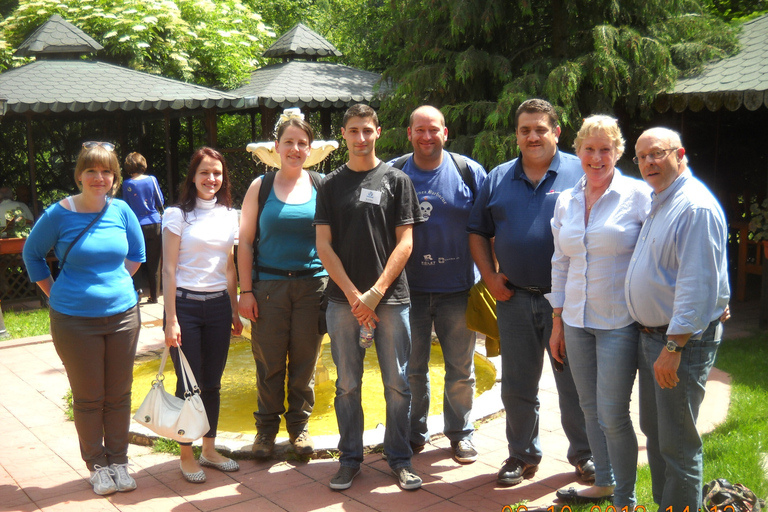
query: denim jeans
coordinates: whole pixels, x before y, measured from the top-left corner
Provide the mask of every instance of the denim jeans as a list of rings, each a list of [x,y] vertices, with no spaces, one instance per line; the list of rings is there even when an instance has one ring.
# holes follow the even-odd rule
[[[634,323],[622,328],[608,330],[574,327],[564,324],[567,358],[579,396],[580,404],[585,416],[586,430],[594,459],[596,474],[595,486],[615,486],[614,504],[618,510],[626,506],[631,511],[636,504],[635,489],[638,449],[637,441],[630,415],[630,399],[637,369],[639,331]]]
[[[84,317],[65,315],[50,308],[51,334],[55,348],[66,370],[73,396],[73,416],[79,439],[81,455],[89,470],[93,471],[96,465],[103,466],[127,463],[128,457],[131,398],[134,362],[141,323],[139,306],[137,305],[122,313],[106,317]]]
[[[653,498],[662,511],[672,507],[672,511],[683,511],[686,507],[695,512],[700,505],[702,496],[703,458],[702,441],[696,428],[698,413],[705,394],[705,385],[722,337],[722,324],[714,320],[702,334],[700,339],[690,339],[681,354],[681,359],[677,374],[679,381],[674,388],[661,389],[654,377],[653,365],[666,344],[666,336],[659,333],[640,333],[640,426],[647,438],[647,452],[651,471]]]
[[[502,400],[505,408],[507,425],[506,432],[510,457],[515,457],[528,464],[539,464],[542,457],[539,436],[539,403],[538,392],[545,351],[549,354],[549,340],[552,328],[552,309],[545,296],[515,289],[515,294],[507,301],[497,301],[497,313],[500,336],[500,350],[502,361]],[[558,392],[562,427],[570,444],[566,459],[575,466],[579,461],[592,456],[585,428],[584,416],[579,404],[578,397],[568,365],[561,374],[553,371]]]
[[[445,436],[454,443],[464,439],[471,439],[474,429],[470,419],[475,388],[474,355],[476,335],[466,327],[465,315],[469,290],[452,293],[428,293],[411,291],[410,325],[412,336],[412,345],[408,369],[408,377],[412,395],[410,441],[416,444],[425,444],[429,438],[427,427],[430,399],[429,365],[433,324],[442,349],[445,366],[443,409]]]
[[[229,295],[225,292],[223,296],[214,299],[201,301],[176,296],[176,306],[177,318],[181,332],[182,349],[190,365],[201,392],[201,396],[211,429],[203,437],[216,438],[220,407],[220,397],[221,379],[226,365],[231,334],[232,312]],[[173,346],[170,352],[176,369],[177,383],[175,396],[183,397],[185,392],[181,376],[177,349]]]
[[[287,432],[294,437],[307,429],[307,424],[315,403],[314,384],[315,369],[323,336],[318,333],[318,319],[322,297],[328,277],[311,277],[302,279],[276,280],[265,280],[254,282],[252,289],[259,307],[259,318],[252,323],[252,351],[254,356],[258,381],[257,390],[258,411],[254,412],[257,430],[260,434],[277,435],[280,426],[281,414],[285,416]],[[286,379],[288,393],[286,410]]]
[[[407,365],[411,347],[408,305],[379,305],[375,311],[380,320],[375,330],[375,348],[383,381],[386,406],[386,420],[384,442],[384,451],[391,469],[396,469],[410,465],[412,454],[409,442],[409,417],[411,396],[407,376]],[[363,440],[364,422],[361,398],[361,390],[365,350],[359,346],[359,325],[348,304],[329,301],[326,316],[333,360],[337,368],[336,393],[334,402],[340,436],[339,446],[341,466],[358,467],[363,461]]]

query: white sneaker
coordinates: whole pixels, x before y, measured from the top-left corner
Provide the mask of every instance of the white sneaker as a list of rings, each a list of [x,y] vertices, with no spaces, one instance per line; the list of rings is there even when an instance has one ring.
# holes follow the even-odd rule
[[[90,482],[93,486],[93,491],[98,495],[108,495],[117,492],[117,487],[112,477],[112,470],[108,467],[103,467],[95,464],[94,469],[91,473]]]
[[[132,478],[128,472],[128,463],[120,464],[113,463],[109,467],[112,472],[113,479],[118,492],[125,492],[135,490],[137,487],[136,481]]]

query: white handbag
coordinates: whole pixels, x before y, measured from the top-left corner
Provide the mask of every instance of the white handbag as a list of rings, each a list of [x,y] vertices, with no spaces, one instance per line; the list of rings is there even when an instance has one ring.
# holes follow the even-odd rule
[[[179,398],[166,392],[163,382],[164,378],[163,372],[169,355],[170,347],[166,346],[156,378],[153,382],[150,390],[134,416],[134,420],[161,436],[181,442],[192,442],[200,438],[209,431],[210,427],[197,383],[190,366],[180,347],[178,351],[181,369],[181,377],[184,381],[185,399]]]

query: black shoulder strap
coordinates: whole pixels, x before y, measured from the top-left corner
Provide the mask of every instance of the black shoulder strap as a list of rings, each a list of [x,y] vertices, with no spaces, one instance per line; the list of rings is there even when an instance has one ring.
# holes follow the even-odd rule
[[[476,192],[475,182],[466,160],[465,156],[452,152],[448,152],[457,168],[464,182],[470,190],[474,199]]]
[[[324,179],[323,175],[315,171],[310,170],[306,170],[312,182],[314,189],[318,191]]]
[[[404,155],[392,164],[392,167],[402,170],[406,162],[413,154],[414,153],[409,153],[405,155]]]

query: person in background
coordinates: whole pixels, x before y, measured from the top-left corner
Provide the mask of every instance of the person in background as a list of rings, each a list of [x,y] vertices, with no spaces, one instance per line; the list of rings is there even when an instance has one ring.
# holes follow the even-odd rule
[[[141,272],[147,281],[149,297],[147,303],[157,303],[160,290],[159,274],[162,246],[161,224],[164,199],[157,180],[154,176],[145,174],[147,169],[146,159],[140,154],[136,152],[132,152],[126,157],[124,167],[126,173],[131,176],[122,183],[122,197],[129,205],[136,215],[142,228],[146,250],[146,261],[141,267]]]
[[[141,323],[137,297],[131,277],[144,259],[144,245],[138,220],[125,202],[111,199],[120,186],[120,170],[113,144],[106,142],[85,142],[77,160],[74,177],[81,193],[66,198],[48,208],[35,225],[24,246],[23,257],[30,277],[50,299],[50,324],[53,343],[66,371],[72,392],[74,420],[79,439],[81,455],[91,473],[90,481],[96,494],[104,495],[136,489],[136,482],[127,471],[133,366]],[[60,271],[54,283],[46,258],[52,247],[60,263]]]
[[[259,177],[253,181],[243,201],[238,251],[238,263],[241,279],[239,313],[251,321],[252,348],[257,370],[258,409],[255,413],[257,432],[253,447],[254,455],[260,459],[271,456],[283,414],[291,443],[298,455],[310,455],[315,448],[306,426],[315,403],[314,375],[323,336],[319,332],[320,307],[328,278],[315,248],[315,229],[313,225],[317,195],[310,174],[302,168],[310,153],[314,133],[310,125],[301,117],[290,117],[281,122],[277,128],[275,145],[282,167],[268,179],[271,189],[261,212],[259,206],[259,197],[265,178]],[[285,408],[286,378],[288,391],[288,409]]]
[[[226,365],[231,333],[240,335],[242,326],[237,310],[237,278],[233,252],[234,241],[238,228],[237,211],[232,209],[228,168],[222,154],[210,147],[202,147],[193,153],[185,182],[182,187],[178,204],[167,209],[163,217],[163,279],[165,344],[170,347],[177,377],[176,396],[183,397],[185,392],[176,347],[182,347],[199,387],[210,426],[209,432],[204,435],[199,460],[195,460],[191,443],[180,443],[181,455],[180,467],[183,477],[191,483],[203,483],[207,478],[200,466],[211,467],[225,472],[238,471],[238,462],[221,455],[214,449],[219,415],[221,378]]]
[[[585,174],[573,188],[562,192],[558,198],[551,223],[555,249],[552,259],[552,291],[547,296],[554,313],[550,347],[553,358],[564,365],[569,363],[586,421],[586,429],[594,459],[596,478],[594,486],[578,490],[572,487],[556,493],[565,503],[596,503],[612,499],[617,510],[633,510],[636,505],[635,487],[638,451],[637,439],[630,415],[630,399],[636,374],[639,334],[624,299],[624,280],[642,223],[650,210],[651,190],[643,181],[623,176],[614,166],[624,152],[625,144],[616,119],[601,114],[585,119],[573,145]]]
[[[473,463],[478,455],[472,440],[474,428],[470,419],[475,391],[474,358],[476,334],[468,329],[465,315],[470,288],[479,279],[469,249],[465,228],[474,199],[486,176],[486,172],[480,164],[464,156],[447,152],[443,149],[449,135],[443,114],[434,107],[425,105],[413,110],[407,132],[414,152],[388,163],[401,169],[412,179],[426,222],[413,231],[414,247],[406,267],[411,298],[410,319],[412,346],[408,369],[411,392],[411,415],[410,444],[415,453],[422,451],[429,438],[427,423],[430,400],[429,364],[432,345],[433,325],[441,346],[445,365],[443,411],[445,436],[450,440],[454,458],[458,463]]]

